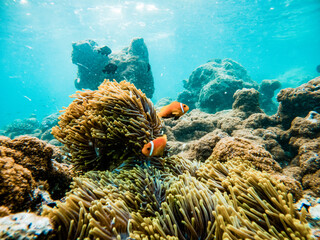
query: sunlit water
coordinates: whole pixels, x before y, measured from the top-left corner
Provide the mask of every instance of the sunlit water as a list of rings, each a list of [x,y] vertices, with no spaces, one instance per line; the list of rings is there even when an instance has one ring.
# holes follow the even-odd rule
[[[0,9],[1,33],[0,38],[1,59],[0,71],[1,92],[0,96],[1,104],[0,127],[18,118],[24,118],[35,112],[39,119],[61,109],[72,101],[68,96],[76,90],[73,83],[78,69],[71,62],[71,42],[93,38],[99,45],[108,45],[114,52],[128,45],[133,37],[143,37],[149,50],[149,56],[156,88],[153,100],[155,102],[164,96],[175,98],[182,89],[182,80],[187,78],[195,68],[213,58],[231,58],[244,66],[255,81],[259,82],[265,79],[280,79],[284,86],[293,86],[301,79],[317,76],[316,66],[320,64],[320,0],[292,0],[280,1],[226,0],[222,1],[196,0],[191,1],[167,0],[158,1],[66,0],[53,1],[39,0],[0,0]]]

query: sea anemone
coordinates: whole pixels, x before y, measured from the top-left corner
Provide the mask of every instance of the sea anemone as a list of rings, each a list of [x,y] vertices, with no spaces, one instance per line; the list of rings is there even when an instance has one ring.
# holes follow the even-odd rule
[[[70,155],[76,170],[100,170],[113,169],[121,164],[123,160],[141,157],[141,150],[144,144],[152,140],[160,135],[161,121],[157,115],[152,102],[140,90],[136,89],[134,85],[125,81],[119,83],[115,81],[104,81],[96,91],[87,90],[83,92],[79,91],[71,97],[77,98],[65,109],[64,114],[59,117],[59,125],[53,128],[52,133],[60,142],[64,144],[66,150]]]
[[[184,161],[176,157],[165,157],[163,170],[149,165],[137,166],[130,170],[122,170],[118,173],[108,171],[90,172],[81,177],[76,178],[71,191],[68,195],[65,202],[58,202],[55,208],[46,208],[43,213],[51,219],[55,227],[57,236],[61,239],[134,239],[138,240],[147,239],[248,239],[312,239],[310,230],[305,219],[306,210],[299,213],[294,209],[292,195],[288,194],[284,185],[274,180],[267,174],[256,170],[249,165],[238,160],[223,163],[208,161],[204,163],[196,163],[189,161]],[[178,170],[170,163],[174,159],[178,161]],[[197,168],[197,171],[191,171],[192,175],[187,171]]]

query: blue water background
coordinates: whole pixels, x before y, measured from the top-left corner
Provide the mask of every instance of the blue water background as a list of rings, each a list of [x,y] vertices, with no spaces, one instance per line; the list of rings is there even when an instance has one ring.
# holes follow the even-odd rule
[[[0,7],[0,83],[1,91],[0,98],[1,104],[0,127],[18,118],[27,118],[33,113],[40,119],[67,106],[72,101],[68,96],[75,92],[74,81],[78,69],[71,61],[72,42],[91,38],[100,45],[108,45],[114,52],[128,45],[133,37],[143,37],[149,50],[150,62],[155,81],[156,90],[152,100],[155,102],[164,96],[175,98],[182,89],[182,80],[187,78],[195,68],[213,58],[231,58],[244,66],[255,81],[259,82],[265,79],[281,79],[284,86],[295,86],[299,79],[317,77],[316,66],[320,64],[320,0],[287,0],[283,1],[263,0],[227,0],[223,1],[195,0],[186,1],[176,0],[149,1],[79,0],[61,0],[57,1],[37,0],[0,0]]]

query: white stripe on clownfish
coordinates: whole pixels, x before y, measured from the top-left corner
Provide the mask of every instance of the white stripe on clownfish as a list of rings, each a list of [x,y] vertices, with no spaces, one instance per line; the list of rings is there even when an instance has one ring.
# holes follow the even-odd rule
[[[153,152],[154,148],[154,144],[152,140],[150,143],[151,143],[151,148],[149,157],[150,156],[151,156]]]
[[[180,103],[180,108],[181,106],[182,113],[184,113],[184,111],[182,103]]]

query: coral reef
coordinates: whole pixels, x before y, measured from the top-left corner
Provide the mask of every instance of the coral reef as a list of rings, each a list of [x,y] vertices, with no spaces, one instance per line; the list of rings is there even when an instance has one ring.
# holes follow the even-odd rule
[[[130,82],[104,81],[96,91],[88,90],[74,94],[75,99],[60,117],[59,126],[53,127],[53,135],[62,143],[76,170],[80,170],[74,178],[69,192],[64,196],[72,175],[71,165],[64,165],[65,159],[56,148],[38,139],[24,136],[12,140],[4,137],[0,138],[0,204],[0,217],[13,219],[10,213],[24,210],[35,211],[50,219],[54,230],[51,236],[51,226],[39,237],[58,239],[266,239],[312,239],[320,236],[319,223],[319,200],[313,200],[320,195],[319,187],[320,181],[320,125],[319,102],[319,78],[295,89],[285,89],[278,95],[280,106],[276,115],[268,116],[260,107],[262,102],[270,107],[268,111],[275,111],[271,99],[280,82],[273,80],[264,80],[257,91],[258,85],[251,80],[247,82],[249,88],[234,89],[232,109],[211,114],[195,109],[177,119],[159,119],[150,100]],[[213,85],[224,77],[244,84],[244,80],[236,77],[248,75],[231,61],[211,61],[200,72],[194,72],[194,81],[186,82],[190,89],[194,87],[198,97],[211,86],[209,80],[206,84],[200,85],[212,76]],[[144,157],[141,151],[144,144],[163,134],[167,134],[169,147],[163,157]],[[34,225],[37,221],[27,221],[32,225],[18,224],[18,228],[5,225],[0,227],[0,237],[34,234]],[[38,127],[44,140],[56,120],[54,115],[44,119]],[[103,70],[107,74],[117,74],[119,65],[109,61]],[[99,48],[95,47],[94,51],[108,59],[112,54],[108,47]],[[189,98],[194,106],[200,106],[200,99]],[[130,51],[135,52],[141,45],[137,42]],[[293,204],[303,196],[298,206]],[[299,101],[308,104],[303,108]],[[191,90],[179,96],[191,94]]]
[[[5,205],[13,212],[31,209],[34,209],[39,202],[44,201],[43,195],[46,190],[52,199],[60,199],[69,188],[73,173],[71,171],[69,166],[56,161],[61,161],[62,156],[57,148],[42,141],[36,138],[26,136],[22,136],[12,140],[5,137],[0,138],[0,169],[1,174],[0,178],[2,183],[0,187],[0,205]]]
[[[5,204],[9,209],[16,210],[22,210],[24,209],[19,209],[20,207],[28,209],[30,207],[32,199],[31,200],[32,193],[35,183],[31,173],[29,170],[20,165],[15,163],[14,159],[9,157],[0,157],[0,173],[1,173],[0,177],[1,185],[0,190],[1,204]]]
[[[49,217],[53,223],[56,236],[60,239],[94,238],[107,239],[125,239],[129,238],[140,239],[242,239],[246,238],[279,239],[284,238],[311,239],[311,232],[305,220],[306,211],[298,212],[294,209],[292,195],[287,193],[284,186],[271,178],[268,174],[257,171],[239,161],[229,161],[224,164],[217,162],[208,161],[202,164],[196,164],[175,157],[165,159],[166,163],[159,170],[153,166],[136,167],[131,170],[122,170],[118,175],[108,171],[102,172],[89,172],[82,177],[76,178],[65,202],[57,202],[57,208],[46,208],[43,215]],[[175,161],[177,165],[169,163]]]
[[[277,95],[277,99],[280,103],[277,115],[279,119],[285,128],[289,128],[292,121],[295,117],[304,117],[311,111],[320,112],[320,77],[317,77],[302,85],[296,88],[288,88],[281,90],[279,94]]]
[[[198,108],[205,112],[212,113],[226,109],[230,109],[233,102],[233,96],[236,90],[244,88],[258,88],[258,84],[249,77],[246,70],[241,65],[230,59],[213,59],[195,69],[190,76],[189,79],[184,81],[184,87],[186,90],[179,94],[178,101],[187,104],[191,109]]]
[[[120,165],[123,161],[132,158],[138,159],[142,157],[141,150],[144,145],[160,135],[161,123],[160,119],[157,115],[152,103],[145,95],[132,84],[125,81],[119,83],[115,81],[106,81],[95,91],[90,91],[78,92],[74,96],[76,99],[72,102],[60,118],[59,126],[53,128],[52,133],[65,147],[68,153],[70,153],[76,170],[98,170],[113,169]]]
[[[0,132],[3,135],[13,139],[14,138],[24,135],[27,135],[32,137],[36,137],[42,140],[44,140],[50,143],[50,144],[58,146],[62,144],[55,140],[53,135],[51,133],[53,125],[54,127],[58,122],[58,118],[60,114],[61,113],[54,113],[50,115],[45,117],[40,123],[38,120],[35,116],[31,116],[30,118],[22,119],[17,119],[15,120],[11,123],[4,127],[4,130],[0,130],[2,133]]]
[[[72,60],[73,63],[78,66],[78,77],[75,81],[75,85],[77,89],[88,88],[95,91],[101,83],[106,79],[115,79],[118,81],[125,80],[134,84],[137,88],[142,90],[150,99],[154,92],[154,80],[149,62],[148,51],[143,39],[141,38],[136,38],[131,41],[130,46],[117,53],[111,53],[110,49],[106,47],[98,47],[97,43],[91,40],[84,41],[73,43]]]
[[[291,128],[287,130],[286,126],[279,119],[277,115],[269,116],[262,112],[258,105],[257,91],[253,89],[243,89],[234,94],[235,99],[232,110],[222,111],[215,114],[208,114],[196,109],[188,113],[178,121],[172,119],[164,120],[164,131],[168,137],[171,154],[177,154],[191,160],[196,159],[204,161],[210,156],[216,146],[220,149],[222,156],[216,153],[218,158],[222,158],[223,155],[230,158],[237,156],[246,159],[253,158],[247,150],[252,143],[260,145],[259,149],[265,153],[260,155],[268,158],[269,163],[277,161],[277,172],[272,174],[274,178],[284,182],[287,187],[297,200],[302,196],[303,191],[312,190],[315,194],[319,196],[319,192],[316,188],[317,176],[316,172],[319,168],[319,141],[320,127],[319,114],[313,110],[305,118],[297,117],[291,122]],[[239,143],[235,139],[241,139],[248,144],[239,149],[239,155],[236,154],[235,148],[239,147]],[[317,102],[318,96],[314,95],[308,97],[313,103]],[[258,166],[255,167],[261,170],[270,170],[268,166],[273,166],[266,163],[265,168]],[[293,113],[289,112],[291,116],[300,116],[299,112]],[[226,142],[230,141],[231,148],[226,147]],[[259,151],[253,154],[260,157]],[[279,163],[283,170],[279,169]],[[249,153],[244,157],[244,153]]]
[[[244,89],[238,90],[233,94],[234,101],[232,105],[232,109],[242,111],[240,112],[245,112],[248,116],[254,113],[261,113],[263,112],[260,107],[259,102],[259,92],[255,89],[254,88],[250,89]]]
[[[30,118],[22,119],[24,120],[18,119],[14,120],[14,121],[6,126],[5,126],[4,130],[4,134],[10,138],[12,138],[12,139],[18,136],[27,134],[31,135],[36,136],[36,137],[40,135],[40,131],[38,129],[40,124],[39,122],[33,114]]]
[[[19,213],[3,217],[0,217],[0,238],[3,239],[27,240],[33,240],[35,239],[39,240],[43,240],[48,239],[48,237],[51,233],[53,229],[51,224],[48,218],[39,216],[33,213],[29,213],[23,212],[24,213]]]
[[[226,161],[231,158],[239,158],[251,162],[253,166],[257,169],[261,171],[280,171],[281,169],[280,165],[273,159],[271,154],[262,147],[249,140],[243,138],[233,137],[226,137],[217,142],[214,148],[212,153],[208,160],[213,159],[217,159],[220,161]]]

